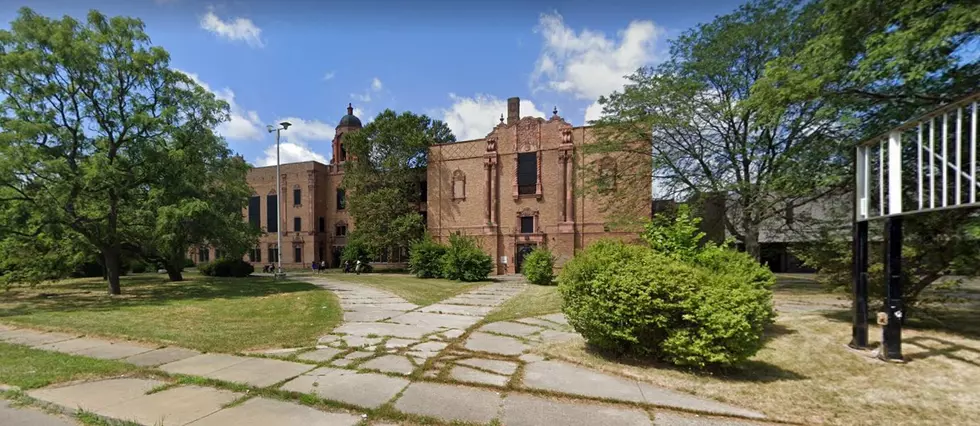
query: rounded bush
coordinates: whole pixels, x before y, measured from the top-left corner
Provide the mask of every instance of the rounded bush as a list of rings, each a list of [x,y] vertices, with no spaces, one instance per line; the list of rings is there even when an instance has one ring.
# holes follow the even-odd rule
[[[447,279],[469,282],[482,281],[487,279],[493,268],[493,259],[480,249],[472,238],[458,235],[450,235],[450,243],[442,259],[442,276]]]
[[[762,347],[762,329],[773,320],[771,293],[772,273],[764,274],[757,263],[744,261],[744,255],[719,248],[708,249],[689,262],[659,254],[647,247],[611,241],[599,241],[565,264],[558,280],[564,312],[572,326],[594,346],[619,353],[653,358],[678,365],[700,367],[733,365],[753,355]]]
[[[410,249],[409,269],[415,275],[420,278],[437,278],[442,276],[442,258],[446,251],[446,247],[440,244],[427,235],[425,237],[413,243]]]
[[[232,259],[222,258],[209,263],[199,263],[198,268],[201,274],[208,276],[223,277],[246,277],[250,275],[254,272],[254,265],[241,259]]]
[[[554,258],[551,252],[544,248],[538,247],[526,256],[521,264],[522,273],[529,282],[539,285],[549,285],[553,284],[554,278]]]

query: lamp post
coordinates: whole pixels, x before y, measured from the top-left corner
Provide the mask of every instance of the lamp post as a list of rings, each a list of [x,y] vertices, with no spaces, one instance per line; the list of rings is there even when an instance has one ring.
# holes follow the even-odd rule
[[[280,192],[281,188],[280,159],[280,133],[290,127],[291,123],[285,121],[280,123],[278,128],[268,124],[267,128],[270,133],[276,131],[276,147],[277,151],[276,166],[276,183],[277,207],[276,211],[277,235],[277,270],[274,275],[277,278],[283,274],[282,267],[282,258],[281,221],[281,196]]]

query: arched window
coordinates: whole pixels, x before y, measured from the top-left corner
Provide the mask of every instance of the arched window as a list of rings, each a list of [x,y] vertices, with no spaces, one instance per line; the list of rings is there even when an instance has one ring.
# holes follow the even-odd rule
[[[466,192],[465,186],[466,184],[466,179],[465,174],[460,170],[458,169],[453,172],[452,179],[452,200],[465,200]]]

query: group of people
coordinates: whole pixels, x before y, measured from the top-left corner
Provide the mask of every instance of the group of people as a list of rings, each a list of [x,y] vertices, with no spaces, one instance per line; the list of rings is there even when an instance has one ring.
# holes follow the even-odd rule
[[[363,271],[363,265],[360,259],[352,264],[349,260],[343,262],[343,273],[355,272],[358,276]],[[327,265],[325,261],[322,260],[318,262],[312,262],[311,266],[314,274],[318,274],[322,271],[326,271]],[[263,273],[272,273],[276,271],[275,264],[269,264],[264,266],[263,267]]]

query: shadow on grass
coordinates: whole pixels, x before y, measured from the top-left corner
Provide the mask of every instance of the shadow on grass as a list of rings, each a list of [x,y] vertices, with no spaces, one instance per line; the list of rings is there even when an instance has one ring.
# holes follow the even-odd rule
[[[910,361],[935,357],[941,357],[959,361],[978,367],[980,367],[980,363],[976,361],[957,355],[958,352],[966,352],[976,354],[980,354],[980,350],[943,339],[929,336],[912,336],[903,339],[903,344],[913,345],[919,348],[922,352],[916,352],[905,355],[906,361]]]
[[[980,339],[980,303],[975,304],[964,304],[953,306],[918,308],[911,311],[903,327],[907,329],[929,331],[939,331],[958,335],[967,338]],[[820,314],[831,320],[851,324],[853,317],[851,310],[846,310],[831,310],[821,311]],[[869,309],[869,322],[873,324],[875,320],[876,311]]]
[[[185,277],[185,281],[171,282],[161,275],[143,274],[121,278],[122,295],[110,297],[107,293],[107,283],[100,278],[74,279],[38,285],[34,287],[14,286],[0,293],[0,318],[25,315],[42,312],[61,312],[81,310],[89,311],[110,310],[138,306],[163,305],[178,301],[246,298],[305,291],[318,290],[317,286],[307,283],[292,281],[277,281],[270,277],[225,278],[198,276]]]
[[[710,377],[721,380],[736,382],[766,383],[782,381],[806,380],[808,377],[767,362],[752,360],[745,361],[736,366],[721,368],[710,368],[702,370],[689,367],[682,367],[653,359],[646,359],[628,355],[621,355],[595,347],[587,343],[586,352],[605,361],[634,367],[675,371],[697,376]],[[777,324],[772,324],[766,328],[763,339],[764,343],[777,337],[795,334],[796,330]]]

